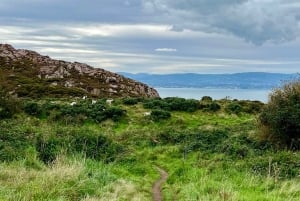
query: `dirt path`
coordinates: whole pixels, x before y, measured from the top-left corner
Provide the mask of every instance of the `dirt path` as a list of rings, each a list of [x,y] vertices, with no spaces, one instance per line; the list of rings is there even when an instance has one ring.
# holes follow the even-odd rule
[[[160,168],[157,168],[160,174],[160,178],[155,182],[152,189],[153,201],[162,201],[162,197],[161,186],[167,179],[168,177],[168,173],[164,170]]]

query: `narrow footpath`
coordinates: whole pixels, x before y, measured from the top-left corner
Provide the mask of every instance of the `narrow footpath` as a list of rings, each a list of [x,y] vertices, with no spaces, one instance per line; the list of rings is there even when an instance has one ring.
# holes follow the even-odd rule
[[[168,173],[164,170],[160,168],[157,168],[160,174],[160,178],[153,184],[152,193],[153,197],[153,201],[160,201],[164,200],[162,198],[162,193],[161,188],[162,184],[166,181],[168,177]]]

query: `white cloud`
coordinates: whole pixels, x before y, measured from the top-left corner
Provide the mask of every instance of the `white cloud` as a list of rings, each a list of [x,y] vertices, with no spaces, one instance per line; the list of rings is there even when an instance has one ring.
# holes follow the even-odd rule
[[[221,33],[215,33],[211,34],[200,31],[193,31],[185,29],[181,31],[172,31],[172,25],[146,24],[111,24],[91,23],[87,24],[79,23],[48,23],[46,27],[43,23],[37,23],[31,22],[30,26],[20,25],[0,26],[0,33],[1,37],[0,42],[5,43],[10,43],[17,48],[22,48],[34,50],[57,59],[87,63],[92,66],[106,69],[115,72],[129,72],[136,73],[140,72],[163,73],[183,73],[187,72],[206,73],[226,73],[256,71],[279,72],[299,72],[299,67],[300,63],[298,54],[300,50],[300,40],[295,41],[283,44],[273,44],[267,43],[262,46],[254,46],[234,37]]]
[[[158,48],[156,49],[155,50],[155,51],[160,52],[177,52],[177,49],[171,48]]]

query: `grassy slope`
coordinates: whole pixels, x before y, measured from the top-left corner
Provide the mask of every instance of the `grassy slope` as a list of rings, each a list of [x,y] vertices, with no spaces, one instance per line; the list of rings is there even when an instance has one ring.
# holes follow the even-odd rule
[[[88,159],[81,154],[69,155],[63,152],[50,165],[45,165],[38,160],[34,150],[28,149],[28,156],[23,159],[13,162],[1,162],[0,167],[0,200],[125,200],[151,200],[151,185],[159,176],[155,167],[159,166],[168,171],[169,177],[163,189],[163,193],[166,200],[250,200],[277,200],[300,200],[298,171],[290,177],[289,172],[298,170],[285,167],[297,162],[300,157],[298,152],[294,153],[285,151],[274,152],[270,149],[256,148],[255,141],[252,136],[257,133],[255,115],[245,114],[236,115],[223,112],[212,113],[197,111],[192,113],[180,112],[172,112],[172,118],[159,122],[154,122],[143,116],[143,112],[148,111],[139,104],[131,106],[122,106],[127,112],[127,117],[118,122],[108,120],[99,124],[89,122],[82,125],[67,124],[62,122],[54,122],[22,115],[10,122],[15,128],[25,133],[30,133],[48,135],[61,132],[82,132],[101,133],[126,148],[120,156],[113,162],[107,164],[103,162]],[[220,135],[218,143],[212,142],[214,132]]]

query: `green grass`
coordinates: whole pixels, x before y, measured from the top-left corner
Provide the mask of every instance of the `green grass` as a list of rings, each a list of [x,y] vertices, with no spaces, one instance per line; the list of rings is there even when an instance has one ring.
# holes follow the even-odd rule
[[[300,153],[282,150],[276,150],[266,143],[259,142],[256,137],[259,131],[256,125],[256,115],[242,112],[238,114],[228,114],[223,109],[217,112],[206,112],[199,110],[192,112],[171,111],[171,118],[155,122],[143,113],[151,110],[144,108],[140,103],[135,105],[118,105],[127,111],[127,115],[117,121],[109,119],[99,123],[91,121],[84,121],[79,124],[67,121],[50,119],[46,116],[36,118],[22,113],[12,119],[0,121],[0,132],[2,136],[0,143],[0,153],[9,154],[9,149],[12,153],[18,151],[11,156],[19,155],[13,160],[3,160],[0,164],[0,200],[19,200],[25,201],[54,200],[65,201],[82,200],[86,201],[107,200],[137,200],[152,200],[151,190],[153,182],[160,177],[156,167],[161,167],[169,173],[169,177],[162,190],[165,200],[214,201],[263,201],[300,200],[299,182],[300,168],[298,164],[300,159]],[[107,152],[97,158],[90,157],[86,150],[94,150],[93,145],[84,140],[86,147],[74,149],[78,135],[85,139],[92,136],[104,136],[108,144],[105,144]],[[44,164],[40,158],[40,152],[36,148],[38,136],[43,138],[46,143],[51,135],[56,143],[65,142],[57,151],[54,160]],[[9,142],[4,140],[9,136],[17,142],[22,142],[19,147],[9,146]],[[104,159],[111,154],[115,157],[110,162]],[[111,148],[120,147],[116,152],[111,152]],[[102,145],[96,149],[101,150]]]

